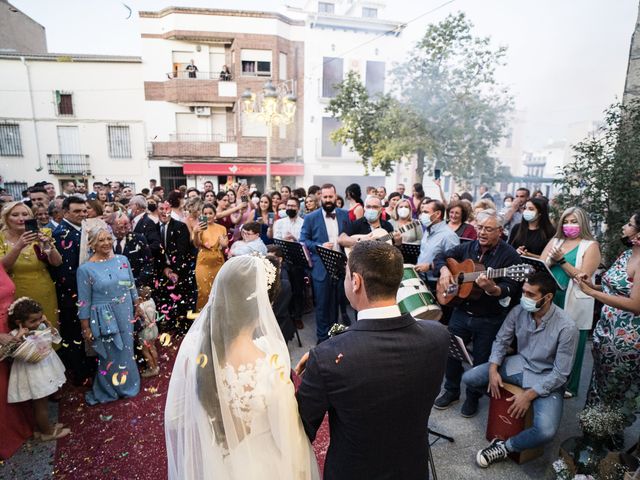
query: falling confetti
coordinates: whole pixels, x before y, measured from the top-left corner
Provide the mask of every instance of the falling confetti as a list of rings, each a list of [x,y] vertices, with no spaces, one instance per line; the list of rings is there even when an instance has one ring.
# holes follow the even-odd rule
[[[115,372],[112,376],[112,384],[115,386],[123,385],[126,383],[127,377],[127,372],[125,371],[120,374]]]
[[[111,421],[113,417],[113,415],[100,415],[100,420],[101,420],[105,422]]]
[[[167,333],[162,333],[159,338],[161,345],[167,347],[172,345],[171,340],[171,335]]]
[[[203,368],[207,365],[208,361],[208,358],[206,354],[200,353],[197,358],[196,361],[200,366],[202,368]]]

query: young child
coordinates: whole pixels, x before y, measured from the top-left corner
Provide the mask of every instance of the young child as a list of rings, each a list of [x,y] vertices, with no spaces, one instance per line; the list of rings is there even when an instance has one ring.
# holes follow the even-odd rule
[[[141,351],[147,365],[147,369],[141,373],[141,377],[146,378],[159,375],[158,357],[155,342],[158,337],[158,328],[156,322],[157,313],[155,303],[151,296],[151,289],[147,285],[139,288],[138,294],[141,301],[139,305],[143,312],[144,316],[143,321],[144,325],[143,329],[139,332],[138,339],[141,347]]]
[[[61,424],[50,425],[48,414],[48,396],[58,391],[65,382],[65,368],[52,346],[53,342],[60,343],[61,339],[57,331],[50,324],[43,313],[41,305],[33,299],[26,297],[21,297],[12,303],[8,310],[8,318],[9,326],[13,329],[10,334],[22,340],[20,347],[14,352],[8,387],[8,403],[15,403],[32,400],[34,409],[36,424],[39,431],[33,435],[44,441],[56,440],[65,437],[70,433],[70,429]]]

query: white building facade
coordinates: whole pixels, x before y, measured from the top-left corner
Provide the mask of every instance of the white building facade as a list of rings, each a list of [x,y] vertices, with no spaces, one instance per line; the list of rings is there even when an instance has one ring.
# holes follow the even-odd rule
[[[50,181],[59,188],[63,181],[72,179],[90,183],[94,180],[122,180],[138,188],[145,187],[148,179],[144,126],[142,115],[144,102],[140,57],[43,54],[25,55],[0,53],[0,131],[0,173],[2,184],[15,195],[21,190],[38,181]]]

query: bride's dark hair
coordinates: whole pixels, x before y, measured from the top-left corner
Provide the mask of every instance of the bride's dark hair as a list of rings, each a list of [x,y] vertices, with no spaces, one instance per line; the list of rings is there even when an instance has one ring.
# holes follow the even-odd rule
[[[233,264],[248,260],[242,257],[236,257],[227,262],[218,273],[212,293],[213,301],[209,302],[203,311],[205,320],[202,326],[203,338],[200,350],[208,360],[204,367],[197,367],[196,377],[198,398],[209,417],[217,443],[226,448],[227,445],[220,405],[220,401],[215,374],[215,361],[223,368],[226,356],[227,348],[243,329],[256,323],[260,313],[256,291],[256,268],[232,269]],[[269,290],[269,300],[275,297],[278,274],[274,283]],[[217,357],[213,354],[211,345],[215,345]],[[251,264],[260,268],[259,262],[263,260]]]

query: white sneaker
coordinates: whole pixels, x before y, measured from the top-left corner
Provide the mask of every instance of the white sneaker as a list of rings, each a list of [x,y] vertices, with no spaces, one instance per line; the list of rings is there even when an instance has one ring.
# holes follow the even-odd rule
[[[489,446],[481,450],[477,453],[476,460],[477,464],[482,468],[486,468],[493,463],[505,459],[509,455],[504,441],[496,438],[491,442]]]

